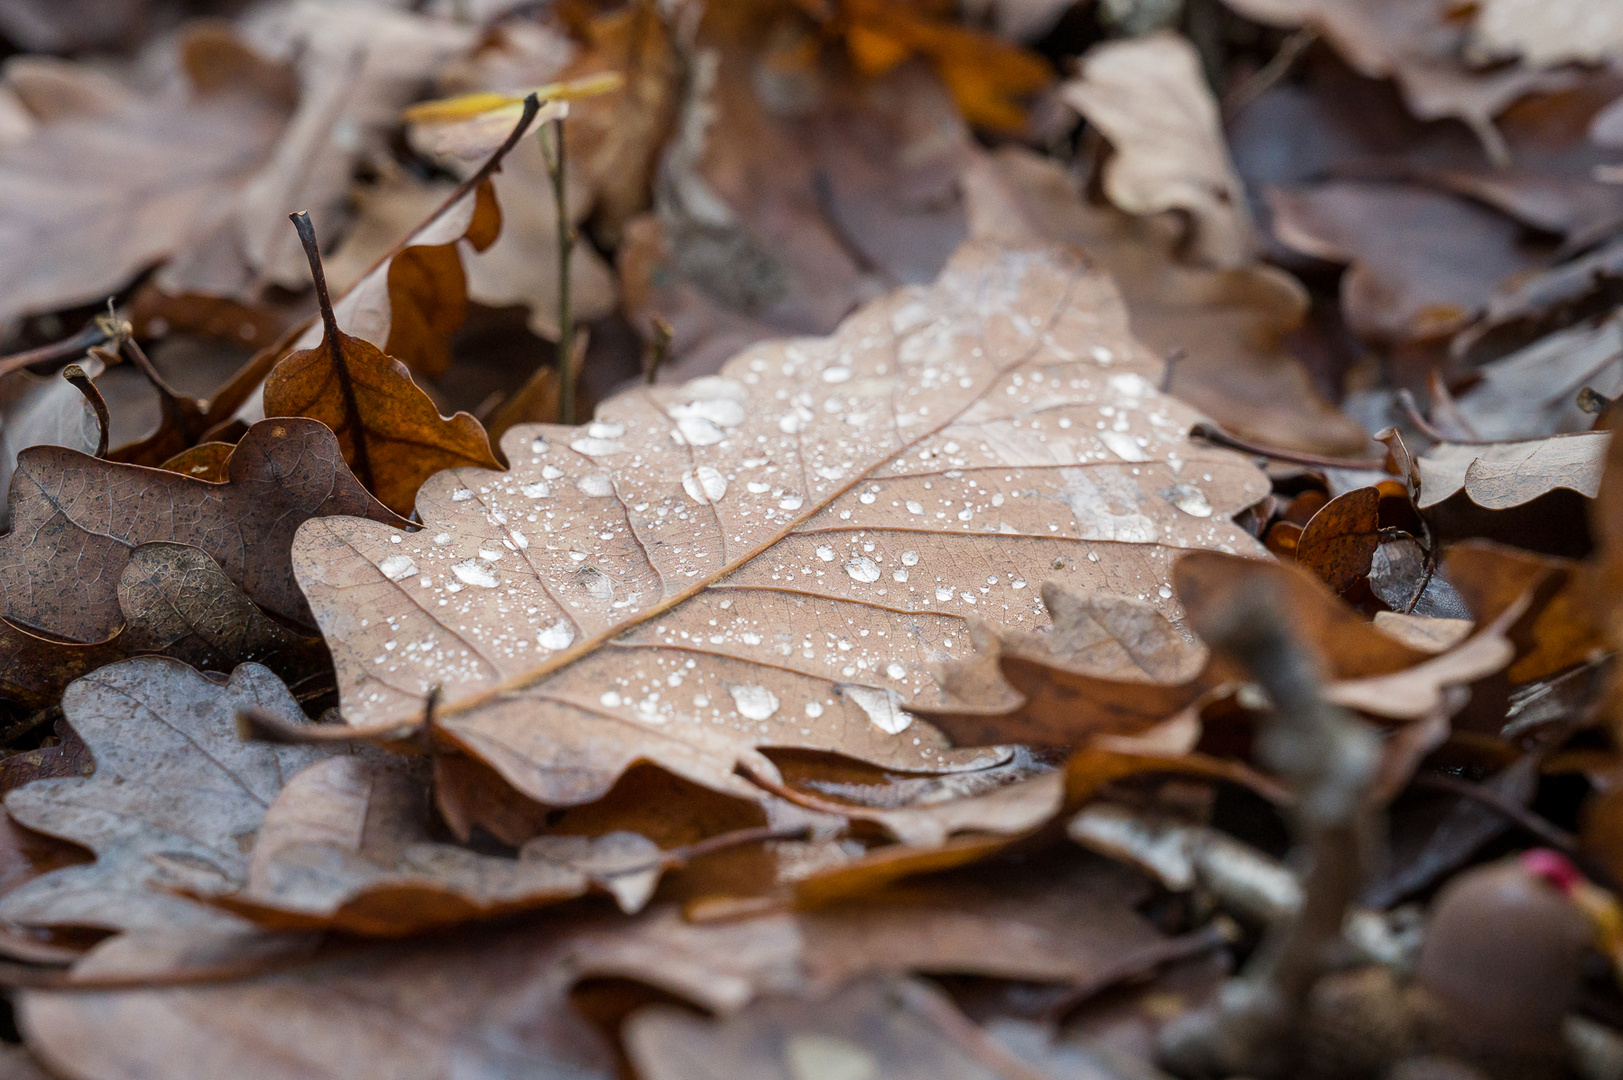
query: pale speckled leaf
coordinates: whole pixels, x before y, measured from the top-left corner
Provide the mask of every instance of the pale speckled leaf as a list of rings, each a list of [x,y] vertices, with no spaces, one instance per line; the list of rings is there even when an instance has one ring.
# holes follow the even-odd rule
[[[248,847],[268,807],[289,776],[331,750],[244,742],[237,736],[235,716],[238,709],[257,708],[293,719],[302,717],[289,691],[268,669],[256,664],[241,664],[223,685],[168,657],[142,657],[104,667],[70,685],[62,699],[62,711],[96,758],[92,777],[37,780],[6,795],[5,809],[15,821],[32,829],[83,844],[95,852],[97,861],[48,873],[4,897],[0,904],[0,919],[31,925],[63,925],[146,930],[240,924],[235,918],[175,895],[175,888],[214,885],[239,879],[248,869]]]
[[[1176,618],[1168,574],[1180,549],[1261,550],[1229,518],[1268,492],[1264,476],[1240,457],[1187,440],[1196,412],[1158,392],[1162,363],[1131,338],[1116,288],[1067,249],[1015,250],[976,241],[959,250],[934,286],[903,289],[855,313],[833,337],[754,345],[714,375],[677,387],[641,387],[609,400],[586,427],[520,426],[503,439],[510,472],[464,469],[437,474],[418,495],[424,529],[409,535],[354,519],[326,518],[303,526],[293,549],[299,580],[333,649],[347,723],[376,731],[421,717],[429,688],[440,688],[435,731],[491,765],[524,794],[554,805],[598,798],[630,764],[643,759],[716,789],[748,792],[734,765],[775,776],[760,746],[829,750],[899,769],[936,770],[988,762],[986,753],[955,752],[907,707],[940,699],[930,668],[972,650],[966,619],[973,615],[1000,629],[1032,628],[1046,621],[1037,586],[1045,577],[1144,600]]]

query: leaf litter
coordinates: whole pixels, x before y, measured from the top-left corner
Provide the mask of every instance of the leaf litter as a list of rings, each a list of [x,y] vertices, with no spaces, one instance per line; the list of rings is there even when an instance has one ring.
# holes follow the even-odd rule
[[[1603,0],[1459,7],[1307,0],[1115,0],[1092,4],[735,0],[699,2],[190,5],[214,20],[135,0],[76,20],[32,3],[0,16],[13,47],[0,87],[0,230],[9,233],[0,321],[0,431],[11,488],[0,566],[0,971],[15,1026],[0,1025],[8,1076],[358,1076],[1205,1077],[1614,1076],[1623,1060],[1616,727],[1617,462],[1620,37]]]

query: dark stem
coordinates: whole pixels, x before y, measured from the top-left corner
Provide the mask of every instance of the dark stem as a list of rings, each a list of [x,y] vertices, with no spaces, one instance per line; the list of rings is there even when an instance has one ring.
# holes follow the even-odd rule
[[[659,371],[668,358],[674,332],[670,322],[657,315],[652,315],[653,339],[650,360],[646,375],[646,381],[650,386],[656,382]]]
[[[1397,400],[1412,424],[1424,435],[1436,443],[1464,445],[1492,445],[1500,440],[1480,439],[1450,436],[1434,425],[1420,410],[1414,395],[1409,389],[1400,389],[1397,393]]]
[[[1451,776],[1422,773],[1414,777],[1412,782],[1414,786],[1453,794],[1478,803],[1494,811],[1534,836],[1550,847],[1560,851],[1576,862],[1587,863],[1576,837],[1528,809],[1484,786]]]
[[[377,490],[366,441],[366,434],[353,382],[343,352],[342,336],[337,325],[312,224],[307,213],[300,211],[289,215],[294,225],[310,266],[324,329],[324,341],[339,383],[354,452],[354,473],[368,490]]]
[[[575,424],[576,400],[576,370],[573,362],[574,326],[570,274],[575,237],[575,232],[569,218],[567,203],[565,132],[563,117],[558,117],[551,125],[552,137],[549,144],[543,133],[542,141],[553,192],[558,232],[558,294],[559,302],[558,317],[560,333],[558,347],[559,379],[559,423],[569,425]]]
[[[1209,423],[1197,423],[1190,429],[1190,437],[1199,439],[1245,453],[1291,463],[1318,468],[1350,469],[1364,471],[1385,471],[1384,460],[1339,458],[1283,449],[1243,440]]]
[[[106,458],[109,442],[110,414],[105,400],[84,369],[79,364],[69,364],[61,372],[62,377],[71,384],[83,395],[94,411],[99,425],[98,445],[95,456],[99,458]]]
[[[103,317],[96,317],[76,334],[60,341],[22,352],[0,357],[0,377],[36,364],[79,356],[90,348],[104,343],[119,335],[122,323],[112,323]]]

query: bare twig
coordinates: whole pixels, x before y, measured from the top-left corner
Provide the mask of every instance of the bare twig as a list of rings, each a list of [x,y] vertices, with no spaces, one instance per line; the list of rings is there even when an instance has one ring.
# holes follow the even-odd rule
[[[82,355],[91,348],[119,338],[129,332],[128,322],[106,316],[97,316],[78,332],[69,338],[30,350],[0,357],[0,377],[34,365],[73,358]]]
[[[1196,620],[1202,638],[1241,662],[1266,691],[1274,707],[1257,734],[1257,752],[1265,764],[1292,784],[1298,796],[1291,813],[1295,843],[1307,868],[1300,911],[1270,928],[1241,975],[1223,985],[1214,1006],[1187,1014],[1163,1029],[1160,1050],[1167,1064],[1182,1075],[1286,1076],[1293,1066],[1290,1035],[1312,984],[1322,973],[1364,879],[1376,831],[1367,792],[1381,757],[1381,740],[1372,727],[1321,697],[1316,660],[1294,640],[1272,588],[1242,593],[1225,609]]]
[[[96,415],[99,427],[98,444],[95,456],[99,458],[106,458],[109,445],[110,413],[104,398],[83,367],[75,363],[66,366],[61,373],[62,377],[76,388],[84,397]]]
[[[1319,36],[1315,29],[1304,27],[1287,37],[1272,58],[1261,68],[1237,87],[1223,103],[1223,113],[1226,118],[1232,118],[1245,109],[1287,74],[1304,53],[1317,41]]]
[[[1577,837],[1556,826],[1541,816],[1485,786],[1447,775],[1423,773],[1413,777],[1413,786],[1450,793],[1476,802],[1494,811],[1536,837],[1544,844],[1559,851],[1576,862],[1585,862]]]
[[[656,382],[659,371],[668,358],[674,332],[670,323],[659,315],[653,315],[651,319],[653,336],[650,358],[646,374],[646,383],[652,385]]]
[[[1239,438],[1212,424],[1202,422],[1194,425],[1189,432],[1191,437],[1249,454],[1311,467],[1371,471],[1386,471],[1384,461],[1380,459],[1355,459],[1331,457],[1269,446]]]
[[[552,186],[558,233],[558,263],[559,381],[558,422],[567,425],[575,424],[577,375],[570,361],[573,355],[574,319],[570,274],[576,235],[569,217],[567,201],[566,150],[564,118],[560,117],[538,134]],[[545,136],[549,129],[552,135],[550,140]]]

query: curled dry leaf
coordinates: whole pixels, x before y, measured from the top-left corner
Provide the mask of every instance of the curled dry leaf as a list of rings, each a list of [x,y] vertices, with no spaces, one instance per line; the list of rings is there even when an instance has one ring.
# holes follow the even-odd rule
[[[614,1048],[571,1004],[568,996],[578,981],[600,971],[610,977],[623,976],[708,1008],[731,1011],[752,997],[757,985],[792,980],[797,941],[792,921],[763,919],[736,927],[689,928],[665,911],[617,925],[557,921],[409,943],[373,946],[263,977],[203,986],[29,994],[21,1021],[29,1041],[55,1069],[71,1075],[127,1080],[155,1071],[178,1080],[250,1075],[267,1080],[348,1080],[369,1074],[407,1080],[439,1080],[470,1068],[491,1076],[566,1076],[583,1080],[611,1080],[616,1074]],[[282,1042],[273,1056],[264,1053],[265,1032],[297,1029],[300,1037]],[[93,976],[96,952],[79,969]]]
[[[635,833],[615,832],[597,838],[539,837],[526,844],[517,859],[486,855],[432,839],[427,787],[420,772],[401,762],[342,757],[315,763],[290,779],[267,810],[254,843],[243,888],[209,897],[214,904],[276,929],[332,928],[363,934],[402,936],[446,925],[508,914],[580,896],[594,885],[613,893],[627,912],[641,909],[664,867],[659,846]]]
[[[188,544],[204,551],[249,598],[270,613],[308,624],[311,615],[291,572],[289,551],[296,528],[309,517],[327,514],[359,514],[379,523],[406,524],[369,495],[345,466],[333,432],[314,420],[284,419],[261,422],[250,429],[228,458],[228,482],[214,483],[141,466],[116,464],[62,447],[36,446],[23,451],[11,489],[12,531],[0,536],[0,617],[76,641],[104,641],[124,624],[118,601],[118,583],[135,547],[156,541]]]
[[[1304,527],[1296,545],[1296,560],[1339,593],[1345,593],[1369,575],[1373,558],[1380,543],[1380,491],[1373,487],[1364,487],[1343,493],[1318,510]]]
[[[1062,97],[1105,134],[1117,151],[1104,170],[1104,190],[1114,204],[1131,214],[1146,215],[1175,209],[1188,212],[1195,221],[1194,250],[1203,261],[1220,268],[1235,268],[1254,261],[1257,244],[1242,182],[1235,173],[1222,132],[1219,110],[1202,70],[1200,56],[1187,40],[1170,32],[1098,46],[1083,58],[1080,77],[1061,88]]]
[[[1610,432],[1582,432],[1539,440],[1488,444],[1438,444],[1417,459],[1422,483],[1417,505],[1424,510],[1463,492],[1471,502],[1485,509],[1500,510],[1520,506],[1558,489],[1570,490],[1592,500],[1599,492],[1610,441]]]
[[[798,915],[768,915],[737,922],[694,925],[667,907],[617,921],[564,918],[462,932],[408,943],[372,944],[265,975],[212,985],[23,992],[21,1023],[30,1045],[67,1074],[132,1079],[155,1067],[178,1080],[240,1074],[271,1078],[350,1077],[365,1073],[432,1080],[474,1067],[495,1075],[564,1075],[605,1080],[615,1074],[612,1051],[569,1001],[581,981],[603,977],[653,989],[721,1016],[736,1013],[762,993],[826,993],[855,975],[937,972],[1048,980],[1093,979],[1107,972],[1135,973],[1130,961],[1160,946],[1161,936],[1131,906],[1145,897],[1141,881],[1079,853],[1050,862],[991,865],[899,887],[877,906],[837,905]],[[127,970],[117,938],[93,951],[74,973],[80,983]],[[264,1056],[264,1032],[297,1024],[301,1037]],[[208,1045],[206,1057],[183,1050]]]
[[[18,370],[0,377],[0,489],[8,490],[19,454],[29,446],[47,444],[67,447],[92,455],[98,448],[100,433],[97,417],[82,393],[59,376],[37,376],[26,370]],[[88,356],[78,363],[93,380],[102,374],[105,367],[99,358]]]
[[[96,862],[55,871],[0,899],[0,918],[27,925],[99,927],[109,929],[227,928],[239,922],[232,916],[176,896],[172,890],[240,880],[248,866],[243,841],[259,827],[266,810],[289,776],[328,751],[245,742],[237,736],[236,712],[255,707],[293,719],[302,715],[286,688],[267,670],[251,663],[238,667],[223,685],[167,658],[143,657],[104,667],[69,686],[61,701],[65,716],[96,758],[92,777],[38,780],[6,795],[6,810],[16,822],[40,832],[83,844],[96,854]]]
[[[1264,493],[1263,476],[1236,456],[1187,441],[1194,414],[1155,391],[1160,364],[1133,343],[1113,288],[1064,252],[968,244],[933,287],[903,290],[855,315],[834,338],[760,346],[729,363],[724,374],[674,388],[641,388],[611,400],[585,428],[516,427],[503,441],[513,470],[442,472],[418,496],[424,531],[400,538],[348,518],[304,529],[294,545],[301,581],[335,650],[346,720],[364,733],[415,721],[432,686],[440,689],[434,733],[488,764],[528,797],[555,805],[593,800],[639,758],[716,789],[750,794],[734,766],[776,776],[757,746],[822,749],[902,768],[960,768],[987,756],[953,754],[908,708],[935,695],[928,665],[968,651],[968,615],[1008,628],[1041,621],[1034,584],[1062,566],[1079,586],[1139,596],[1171,613],[1170,590],[1161,590],[1173,551],[1205,545],[1255,551],[1255,543],[1226,519]],[[1115,417],[1106,431],[1092,426],[1103,406]]]
[[[117,584],[117,602],[125,624],[114,639],[98,644],[72,644],[39,637],[0,621],[0,693],[37,709],[53,704],[70,682],[104,665],[143,654],[165,655],[203,670],[228,671],[244,661],[261,662],[286,682],[298,684],[329,664],[326,645],[318,638],[300,636],[273,621],[258,610],[204,551],[180,543],[147,543],[133,548]]]
[[[472,415],[462,412],[443,418],[431,398],[415,384],[406,366],[363,339],[339,331],[333,309],[329,303],[311,238],[310,242],[318,295],[323,308],[324,335],[317,346],[292,353],[277,364],[264,382],[263,403],[267,416],[302,416],[322,423],[335,434],[346,461],[382,503],[401,515],[411,514],[422,481],[441,470],[467,466],[499,467],[484,429]],[[403,278],[431,282],[434,264],[417,245],[393,259],[391,267],[404,267]],[[452,247],[448,256],[460,272],[459,256]]]

